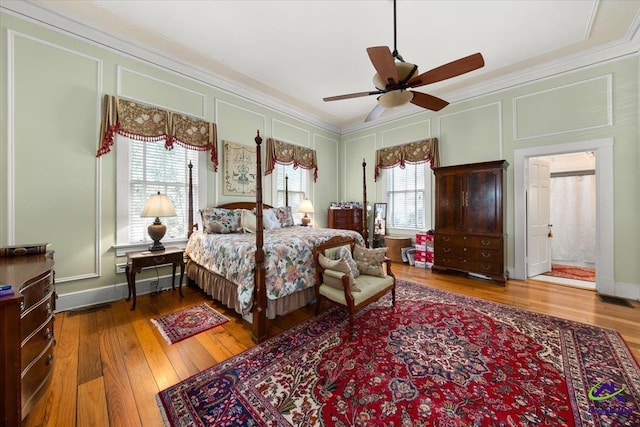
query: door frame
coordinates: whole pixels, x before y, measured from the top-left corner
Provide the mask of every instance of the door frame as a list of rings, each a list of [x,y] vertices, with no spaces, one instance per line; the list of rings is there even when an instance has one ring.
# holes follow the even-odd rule
[[[614,274],[614,209],[613,205],[614,197],[613,172],[613,137],[600,139],[536,147],[514,150],[514,242],[515,268],[513,278],[523,280],[527,279],[527,261],[526,256],[527,238],[526,197],[528,186],[528,158],[536,157],[585,151],[593,151],[596,158],[596,290],[600,293],[610,295],[616,295],[616,288]]]

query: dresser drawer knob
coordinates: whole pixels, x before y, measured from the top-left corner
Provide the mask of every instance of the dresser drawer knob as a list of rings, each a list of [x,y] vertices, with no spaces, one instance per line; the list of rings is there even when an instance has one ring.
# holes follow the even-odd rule
[[[25,304],[24,301],[21,301],[20,304],[20,311],[23,312],[24,312],[25,308]]]
[[[50,340],[52,336],[52,332],[51,332],[50,328],[47,328],[45,332],[45,338],[46,340]]]
[[[487,258],[491,257],[491,253],[482,252],[482,256],[486,258]]]
[[[483,240],[482,239],[481,244],[485,246],[489,246],[491,243],[491,241],[489,240]]]
[[[52,354],[49,354],[47,357],[46,361],[46,365],[50,365],[53,361],[54,357]]]
[[[52,309],[51,304],[52,303],[48,302],[45,307],[46,307],[47,314],[52,314]]]

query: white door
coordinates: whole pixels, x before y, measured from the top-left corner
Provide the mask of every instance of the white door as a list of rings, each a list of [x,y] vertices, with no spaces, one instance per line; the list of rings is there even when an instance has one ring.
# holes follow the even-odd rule
[[[549,235],[551,230],[550,217],[550,171],[549,162],[538,158],[529,158],[529,180],[527,210],[527,277],[532,277],[546,272],[551,271],[550,239]]]

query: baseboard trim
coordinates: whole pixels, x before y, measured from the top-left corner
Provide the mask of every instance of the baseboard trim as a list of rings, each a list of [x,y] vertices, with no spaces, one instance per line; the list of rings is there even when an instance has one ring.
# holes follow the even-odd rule
[[[128,292],[128,285],[125,283],[114,284],[114,285],[75,292],[59,294],[56,303],[56,313],[99,304],[112,302],[127,298]],[[136,281],[136,292],[137,296],[148,294],[152,292],[151,283],[157,281],[158,278],[153,278]],[[159,277],[158,289],[159,290],[171,288],[171,275]]]

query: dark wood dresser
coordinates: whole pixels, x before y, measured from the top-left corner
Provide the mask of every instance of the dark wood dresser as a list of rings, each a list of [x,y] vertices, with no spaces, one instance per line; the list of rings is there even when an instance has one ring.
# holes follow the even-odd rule
[[[436,185],[434,253],[433,272],[452,270],[470,273],[479,273],[503,284],[507,281],[506,260],[506,206],[504,195],[507,160],[435,168],[434,172]]]
[[[0,426],[19,426],[24,418],[30,411],[48,382],[53,368],[53,347],[55,342],[53,332],[55,302],[54,263],[51,255],[33,255],[0,257],[0,281],[12,285],[14,295],[0,297],[0,383],[2,400],[0,404]]]
[[[359,232],[362,236],[363,232],[363,212],[362,208],[351,208],[347,209],[328,209],[328,228],[352,230]]]

